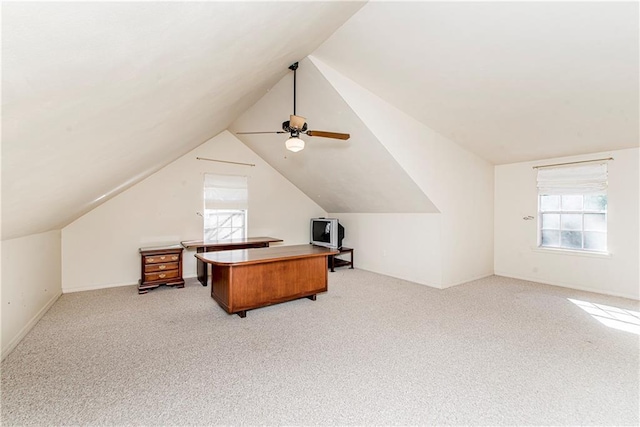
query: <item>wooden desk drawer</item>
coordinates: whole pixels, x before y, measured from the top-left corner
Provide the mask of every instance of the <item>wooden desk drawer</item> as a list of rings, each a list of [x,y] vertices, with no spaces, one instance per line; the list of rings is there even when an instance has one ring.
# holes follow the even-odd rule
[[[174,262],[179,260],[181,255],[177,254],[158,254],[160,255],[156,255],[146,256],[144,258],[144,263],[147,264],[161,263]]]
[[[178,262],[173,262],[171,263],[149,264],[145,265],[144,270],[145,273],[159,272],[166,271],[175,270],[179,269]]]
[[[180,276],[179,270],[171,270],[167,271],[161,271],[150,273],[144,273],[144,281],[146,282],[159,281],[176,278]]]

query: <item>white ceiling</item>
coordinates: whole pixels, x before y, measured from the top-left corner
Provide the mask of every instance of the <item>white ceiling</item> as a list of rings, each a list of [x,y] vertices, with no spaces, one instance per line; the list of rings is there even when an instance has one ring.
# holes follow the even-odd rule
[[[363,3],[322,2],[68,2],[36,3],[4,2],[2,8],[2,239],[59,228],[222,131],[239,114],[255,102],[286,73],[289,64],[309,54],[356,11]]]
[[[230,126],[279,126],[289,113],[289,64],[313,55],[401,110],[483,158],[497,164],[625,148],[638,146],[639,23],[637,2],[375,2],[367,4],[344,2],[3,2],[2,11],[2,239],[10,238],[62,227]],[[307,114],[312,128],[353,133],[351,145],[319,139],[294,158],[263,147],[282,144],[281,138],[243,139],[311,198],[326,197],[306,184],[304,170],[331,170],[339,165],[331,153],[347,153],[350,164],[373,164],[415,196],[407,176],[323,79],[315,78],[310,65],[312,86],[300,87],[300,114]],[[359,165],[356,175],[328,174],[324,185],[337,193],[328,205],[356,211],[359,202],[376,211],[375,199],[388,197],[380,193],[361,194],[372,177]],[[423,210],[431,202],[422,194]],[[273,87],[274,95],[263,96]]]
[[[639,2],[373,2],[367,4],[318,49],[312,54],[335,69],[419,121],[494,164],[499,164],[634,147],[639,146]]]

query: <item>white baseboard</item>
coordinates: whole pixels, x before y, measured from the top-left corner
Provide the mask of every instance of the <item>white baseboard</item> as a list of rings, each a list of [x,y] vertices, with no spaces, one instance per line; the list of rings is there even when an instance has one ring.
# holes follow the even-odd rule
[[[118,284],[94,285],[82,287],[70,288],[64,288],[63,286],[62,293],[65,294],[86,291],[96,290],[103,289],[120,287],[127,286],[133,286],[137,284],[131,284],[131,283],[127,284],[117,283]]]
[[[415,278],[398,275],[390,273],[391,272],[380,271],[367,265],[357,265],[356,269],[367,271],[381,275],[398,279],[437,289],[440,289],[439,285],[431,283],[422,282]]]
[[[450,284],[443,284],[442,288],[440,289],[444,289],[456,286],[470,282],[486,278],[491,276],[495,274],[491,271],[490,273],[486,273],[467,279],[463,279],[465,280],[457,282]]]
[[[539,278],[535,278],[515,275],[508,273],[496,271],[494,275],[504,277],[545,284],[560,287],[577,290],[612,296],[625,298],[635,300],[640,300],[639,295],[633,295],[617,292],[606,291],[599,289],[588,287],[578,286],[571,284],[553,281],[543,280]]]
[[[26,336],[42,317],[57,300],[62,294],[62,292],[59,292],[50,299],[36,314],[20,331],[9,343],[6,348],[2,348],[0,357],[2,361],[11,353],[22,339]]]
[[[119,283],[116,284],[110,284],[94,285],[82,287],[66,288],[65,289],[63,285],[62,292],[64,294],[86,291],[105,289],[118,287],[129,286],[136,286],[138,283],[125,283],[127,284]],[[183,279],[189,279],[198,277],[195,274],[190,276],[183,276]]]
[[[441,287],[437,285],[433,284],[418,282],[414,280],[406,279],[398,277],[399,279],[408,281],[414,283],[424,286],[426,286],[435,289],[441,289]],[[390,276],[393,277],[395,276]],[[379,272],[378,274],[380,274]]]
[[[371,269],[366,266],[365,267],[359,266],[358,268],[363,270],[370,271],[374,273],[388,276],[415,283],[437,289],[444,289],[459,285],[473,281],[478,280],[494,275],[494,273],[490,272],[469,278],[461,281],[450,284],[442,285],[436,285],[438,284],[420,282],[415,279],[409,277],[405,277],[393,275],[387,272],[381,272],[374,269]]]

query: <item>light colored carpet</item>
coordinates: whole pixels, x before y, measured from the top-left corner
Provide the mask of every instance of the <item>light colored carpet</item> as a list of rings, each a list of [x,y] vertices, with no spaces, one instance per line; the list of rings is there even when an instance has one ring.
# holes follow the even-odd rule
[[[303,425],[639,425],[639,335],[606,326],[567,298],[638,311],[638,302],[493,276],[442,291],[361,270],[340,269],[330,275],[328,293],[320,294],[315,302],[305,299],[250,311],[245,319],[226,314],[209,296],[210,289],[190,279],[184,289],[160,288],[139,296],[134,286],[63,295],[2,364],[2,425],[194,425],[246,424]]]

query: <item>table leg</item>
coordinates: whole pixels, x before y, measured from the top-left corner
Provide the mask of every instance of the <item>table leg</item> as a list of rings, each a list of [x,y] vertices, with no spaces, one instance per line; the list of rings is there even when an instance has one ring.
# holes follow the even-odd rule
[[[197,259],[197,277],[202,286],[207,286],[208,278],[208,264],[199,259]],[[197,252],[200,253],[204,252],[204,248],[197,248]]]

